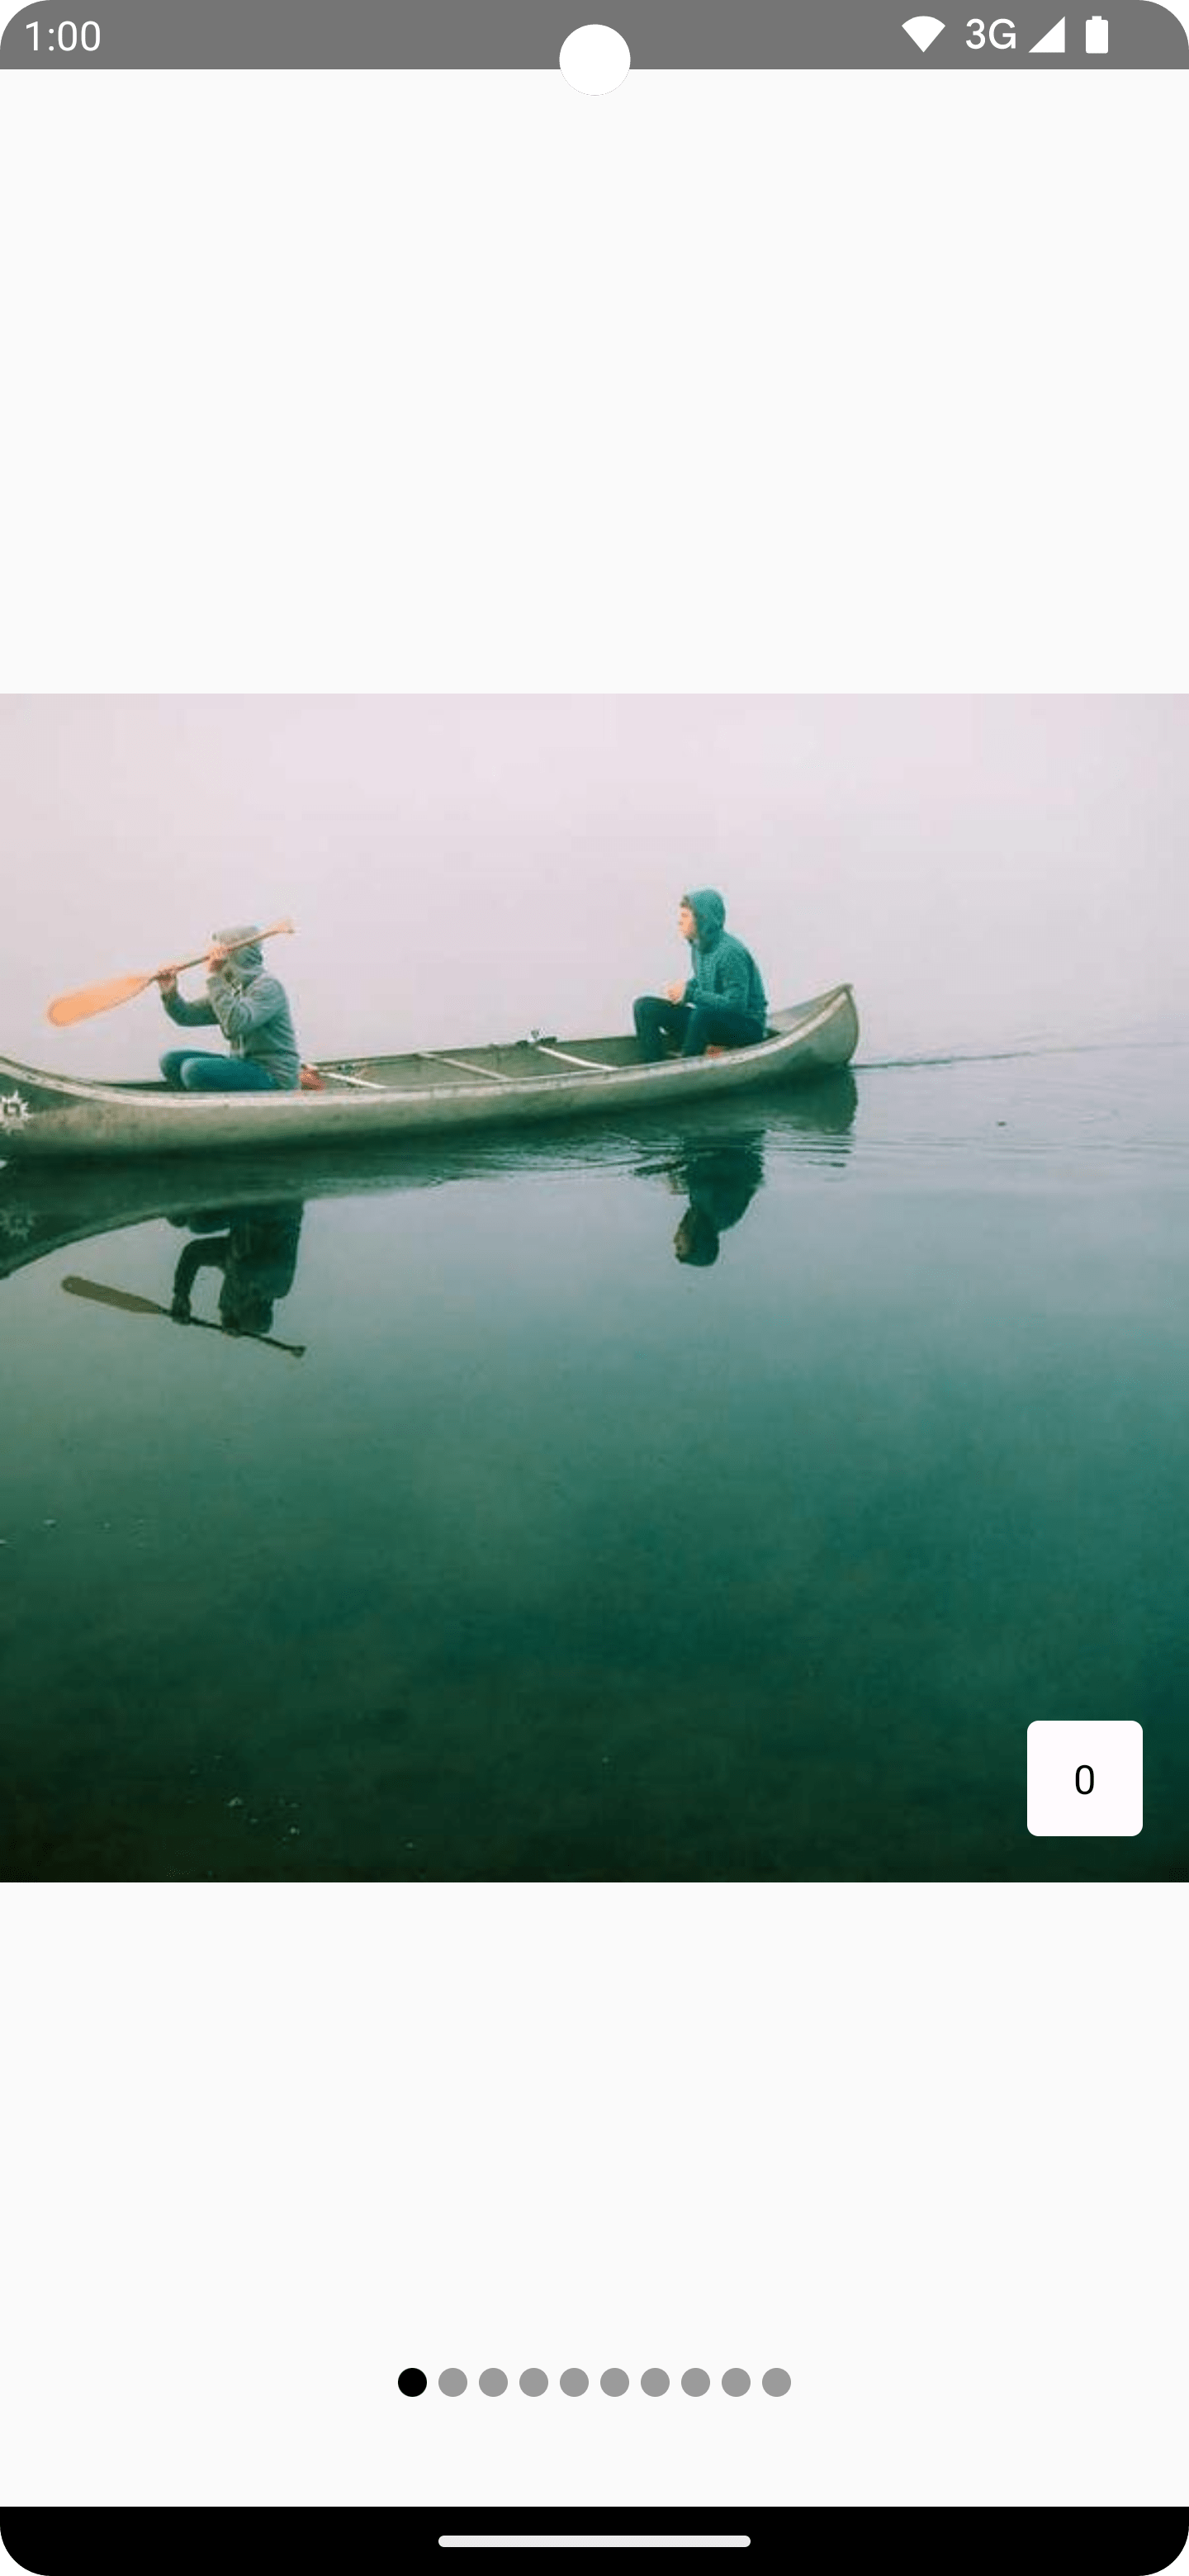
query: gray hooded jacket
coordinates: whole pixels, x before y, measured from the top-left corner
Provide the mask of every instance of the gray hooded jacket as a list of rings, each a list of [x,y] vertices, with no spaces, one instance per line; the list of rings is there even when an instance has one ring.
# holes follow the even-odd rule
[[[707,888],[687,893],[683,899],[695,916],[699,936],[693,946],[695,971],[686,983],[683,999],[688,1004],[717,1003],[758,1021],[762,1030],[766,1028],[767,1004],[764,987],[754,959],[741,941],[725,931],[725,903],[717,890]]]
[[[215,932],[215,941],[229,946],[242,939],[254,943],[238,948],[223,967],[208,976],[206,1001],[187,1003],[176,993],[162,996],[167,1015],[180,1026],[218,1025],[235,1055],[261,1067],[280,1090],[300,1087],[300,1056],[284,987],[264,969],[262,949],[255,943],[256,925],[243,925]]]

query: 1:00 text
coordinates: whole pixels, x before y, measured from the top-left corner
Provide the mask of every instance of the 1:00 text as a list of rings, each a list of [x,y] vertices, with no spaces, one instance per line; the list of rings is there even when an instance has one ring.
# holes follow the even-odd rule
[[[74,21],[63,21],[47,29],[49,51],[71,52],[81,45],[82,50],[93,53],[99,49],[101,38],[99,24],[94,21],[82,22],[81,27]],[[25,22],[25,32],[32,32],[34,53],[40,50],[40,21]]]

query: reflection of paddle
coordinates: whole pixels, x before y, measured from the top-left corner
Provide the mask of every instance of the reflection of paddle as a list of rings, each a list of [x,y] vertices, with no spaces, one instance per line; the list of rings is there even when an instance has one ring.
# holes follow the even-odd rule
[[[76,1276],[68,1276],[61,1283],[65,1291],[130,1313],[163,1316],[168,1320],[176,1320],[168,1307],[135,1294],[88,1281]],[[230,1338],[255,1341],[297,1357],[303,1356],[307,1346],[294,1345],[262,1334],[233,1332],[225,1325],[189,1317],[186,1322],[189,1328],[205,1329],[221,1333]]]
[[[177,974],[207,961],[208,950],[167,970],[160,968],[147,974],[120,977],[59,997],[48,1006],[47,1016],[55,1025],[66,1026],[116,1007],[140,994],[163,972]],[[292,933],[294,924],[287,919],[231,944],[233,951],[282,933]]]

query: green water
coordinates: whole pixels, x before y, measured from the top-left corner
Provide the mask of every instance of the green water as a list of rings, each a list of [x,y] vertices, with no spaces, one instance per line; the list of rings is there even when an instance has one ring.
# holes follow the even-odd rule
[[[0,1657],[0,1866],[20,1879],[1157,1879],[1183,1876],[1189,1848],[1183,1529],[1189,1512],[1189,1379],[1186,1052],[1135,1046],[873,1069],[739,1117],[419,1152],[299,1187],[295,1168],[87,1185],[0,1173]],[[1031,1718],[1080,1715],[1143,1721],[1146,1824],[1137,1839],[1035,1841],[1025,1831],[1025,1731]],[[63,1294],[73,1276],[168,1305],[196,1209],[213,1219],[191,1291],[195,1319],[227,1306],[304,1355]]]

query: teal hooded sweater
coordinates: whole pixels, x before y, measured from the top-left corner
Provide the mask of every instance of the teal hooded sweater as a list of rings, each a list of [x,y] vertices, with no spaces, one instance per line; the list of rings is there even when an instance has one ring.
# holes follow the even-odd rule
[[[685,894],[683,901],[694,914],[698,935],[692,949],[696,969],[687,982],[683,998],[689,1004],[712,1002],[735,1010],[767,1026],[767,1002],[763,983],[753,957],[743,943],[725,930],[725,902],[715,889],[703,889]]]
[[[208,976],[206,1001],[187,1003],[176,993],[162,996],[167,1015],[180,1026],[218,1025],[235,1055],[260,1066],[280,1089],[298,1088],[300,1079],[300,1056],[285,992],[279,981],[264,970],[262,950],[254,941],[255,924],[216,931],[214,940],[224,945],[252,938],[252,944],[239,947],[220,970]]]

